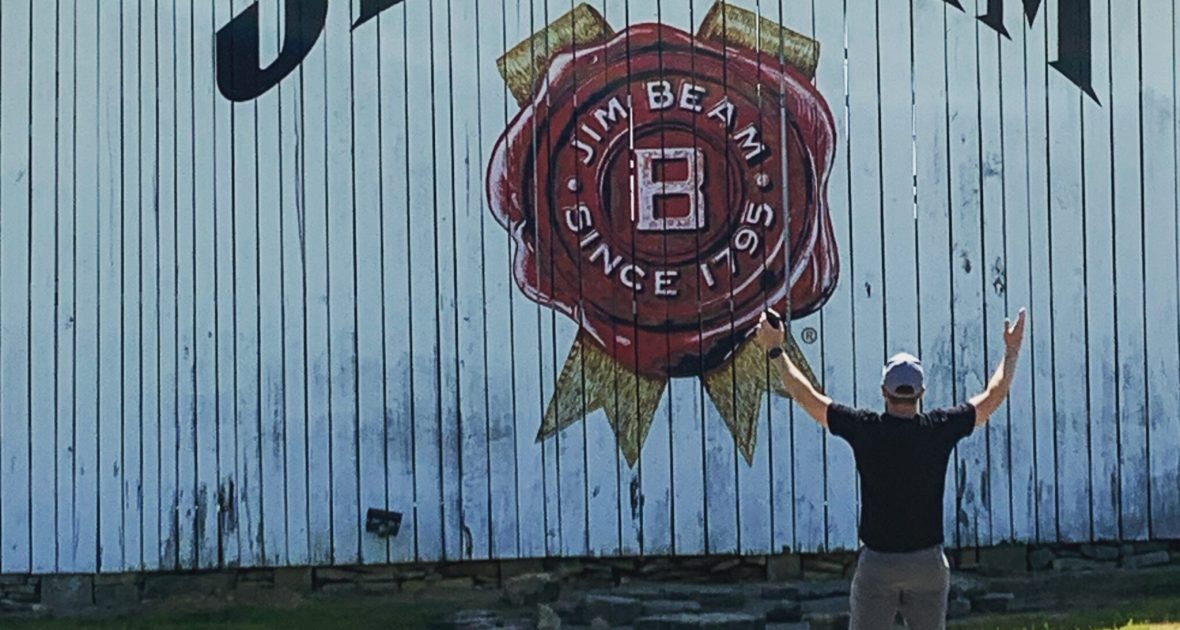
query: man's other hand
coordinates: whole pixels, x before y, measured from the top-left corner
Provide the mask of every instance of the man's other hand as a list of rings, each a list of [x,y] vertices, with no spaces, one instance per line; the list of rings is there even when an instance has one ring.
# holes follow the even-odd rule
[[[1017,321],[1013,326],[1006,317],[1004,324],[1004,338],[1006,349],[1007,356],[1014,356],[1018,355],[1021,348],[1024,334],[1026,318],[1026,308],[1021,308],[1018,313]]]
[[[781,346],[784,342],[785,334],[782,317],[772,310],[768,310],[777,320],[778,326],[773,325],[766,311],[762,314],[755,331],[755,338],[757,343],[764,349],[768,350],[775,347]]]

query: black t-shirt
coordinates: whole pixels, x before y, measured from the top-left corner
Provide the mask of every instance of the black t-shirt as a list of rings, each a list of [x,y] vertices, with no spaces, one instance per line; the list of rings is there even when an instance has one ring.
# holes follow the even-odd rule
[[[948,460],[957,441],[973,433],[976,416],[975,408],[969,404],[923,413],[911,418],[902,418],[866,410],[860,410],[833,403],[829,407],[827,416],[829,431],[849,442],[853,450],[861,484],[860,538],[869,549],[882,552],[907,552],[926,548],[943,543],[943,497]]]

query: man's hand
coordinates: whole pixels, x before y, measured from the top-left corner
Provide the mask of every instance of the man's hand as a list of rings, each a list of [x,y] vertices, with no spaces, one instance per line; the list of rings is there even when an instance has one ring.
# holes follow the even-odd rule
[[[1021,348],[1024,334],[1026,317],[1026,309],[1022,307],[1018,313],[1017,321],[1015,325],[1010,325],[1010,320],[1006,318],[1004,324],[1004,339],[1006,350],[1005,356],[1017,356]]]
[[[772,348],[782,346],[785,338],[785,331],[782,325],[782,318],[775,311],[769,310],[762,314],[755,332],[755,337],[756,341],[763,349],[768,350]]]
[[[795,402],[823,426],[827,427],[827,409],[831,403],[831,399],[817,392],[803,373],[790,360],[785,351],[772,361],[772,365],[777,369],[787,391]],[[785,330],[784,319],[771,309],[763,313],[755,332],[755,339],[760,346],[767,350],[782,346],[785,338]]]
[[[999,407],[1007,396],[1012,382],[1023,339],[1026,319],[1026,310],[1022,307],[1019,311],[1016,323],[1012,325],[1009,320],[1005,318],[1003,334],[1005,345],[1005,355],[990,380],[986,390],[968,401],[976,408],[976,426],[982,426]]]

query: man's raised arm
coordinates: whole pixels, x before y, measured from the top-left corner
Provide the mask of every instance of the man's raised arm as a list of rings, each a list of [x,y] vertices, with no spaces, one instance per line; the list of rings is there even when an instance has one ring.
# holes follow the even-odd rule
[[[1004,326],[1005,355],[991,378],[985,391],[968,400],[976,408],[976,426],[983,426],[1007,397],[1013,378],[1021,347],[1024,331],[1026,316],[1025,308],[1021,308],[1015,325],[1010,325],[1009,320],[1005,319]]]
[[[785,333],[782,324],[783,320],[775,314],[773,322],[764,312],[756,330],[756,339],[759,345],[771,352],[771,362],[777,370],[790,396],[797,403],[822,426],[827,427],[827,412],[832,399],[816,391],[810,382],[798,367],[794,365],[782,349]]]

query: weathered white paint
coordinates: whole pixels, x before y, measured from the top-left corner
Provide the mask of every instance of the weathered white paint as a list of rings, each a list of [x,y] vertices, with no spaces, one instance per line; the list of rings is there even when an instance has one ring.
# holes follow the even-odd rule
[[[503,128],[519,109],[494,66],[498,55],[574,6],[567,0],[513,3],[407,0],[354,30],[359,4],[333,1],[322,37],[295,73],[254,101],[232,104],[215,89],[213,33],[251,3],[247,0],[49,3],[3,0],[0,9],[0,442],[0,572],[80,572],[570,555],[746,553],[855,547],[858,490],[851,452],[781,397],[764,401],[753,465],[747,467],[697,378],[669,382],[637,465],[629,468],[601,411],[537,445],[536,431],[577,328],[568,318],[527,300],[511,278],[512,242],[486,208],[484,168]],[[976,393],[1000,354],[999,322],[1021,305],[1030,306],[1030,336],[1010,403],[958,449],[948,480],[946,524],[950,542],[966,546],[1018,541],[1142,539],[1180,536],[1180,435],[1172,411],[1180,404],[1176,72],[1174,42],[1180,11],[1093,2],[1095,102],[1046,65],[1057,45],[1052,1],[1031,28],[1010,15],[1007,40],[973,18],[985,2],[961,12],[941,0],[806,2],[743,3],[745,7],[817,38],[824,47],[815,82],[832,107],[839,136],[829,193],[843,273],[835,295],[820,312],[792,323],[825,389],[840,401],[876,406],[879,362],[892,351],[918,350],[928,366],[930,404],[946,404]],[[615,30],[655,20],[693,31],[712,3],[593,1]],[[262,1],[262,63],[279,54],[283,1]],[[362,530],[369,506],[404,512],[401,535],[381,541]]]

